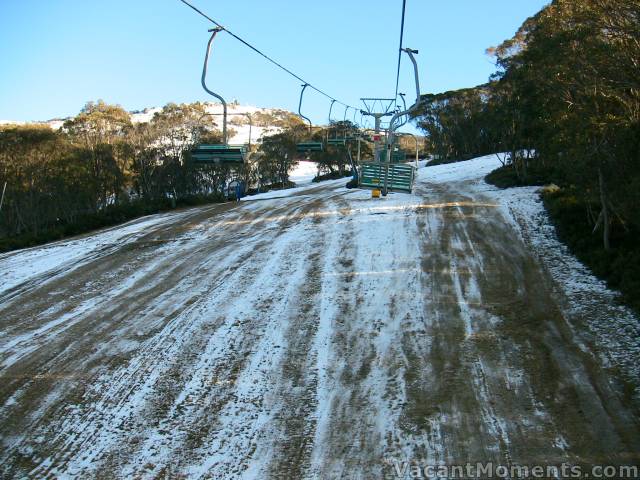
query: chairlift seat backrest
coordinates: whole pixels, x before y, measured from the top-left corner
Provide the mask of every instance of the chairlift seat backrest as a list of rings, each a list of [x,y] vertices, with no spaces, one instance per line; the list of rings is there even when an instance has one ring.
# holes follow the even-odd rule
[[[303,153],[317,151],[323,151],[324,147],[322,142],[301,142],[303,143],[298,143],[296,147],[297,151]]]
[[[191,157],[195,163],[212,163],[216,164],[223,163],[244,163],[247,150],[245,145],[211,144],[202,144],[194,148],[191,152]]]
[[[389,191],[401,191],[411,193],[415,177],[415,170],[413,166],[402,164],[389,164],[382,162],[365,162],[360,165],[359,186],[362,188],[369,188],[376,189],[383,188],[385,184],[385,176],[386,178],[386,186]]]
[[[392,152],[391,161],[394,162],[404,162],[406,161],[406,157],[407,155],[405,151],[401,149],[399,149]]]

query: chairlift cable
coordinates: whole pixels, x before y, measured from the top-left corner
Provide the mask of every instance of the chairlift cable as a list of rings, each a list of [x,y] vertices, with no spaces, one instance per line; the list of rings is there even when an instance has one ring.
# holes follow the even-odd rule
[[[346,107],[355,108],[333,97],[324,91],[315,86],[298,75],[275,60],[234,33],[206,14],[186,0],[179,0],[184,4],[189,7],[200,15],[220,28],[249,48],[263,57],[270,62],[298,80],[306,84],[312,89],[331,100],[333,100]]]
[[[395,90],[394,101],[395,102],[394,107],[397,105],[397,100],[399,85],[400,68],[401,64],[403,39],[405,19],[406,1],[407,0],[403,0],[401,21],[400,38],[398,53],[397,71],[396,84]]]

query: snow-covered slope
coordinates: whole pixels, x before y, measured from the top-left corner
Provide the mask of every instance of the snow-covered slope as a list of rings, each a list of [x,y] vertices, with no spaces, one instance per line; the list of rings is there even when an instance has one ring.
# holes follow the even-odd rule
[[[638,319],[615,302],[615,297],[559,244],[534,188],[499,190],[484,183],[483,176],[500,164],[495,157],[420,169],[413,194],[395,193],[376,199],[366,190],[345,188],[345,179],[253,196],[237,203],[199,207],[152,216],[91,235],[0,256],[0,281],[10,285],[0,296],[0,478],[155,478],[238,479],[431,478],[435,475],[409,475],[413,465],[463,465],[471,459],[483,465],[614,465],[635,460],[640,447],[640,432],[630,400],[621,401],[618,373],[638,381]]]
[[[502,209],[504,217],[511,220],[516,231],[520,232],[522,239],[538,258],[561,288],[561,292],[567,303],[565,314],[574,329],[585,328],[593,339],[605,365],[621,370],[624,376],[631,381],[640,377],[640,324],[636,315],[628,308],[619,303],[620,294],[609,289],[605,283],[594,276],[559,240],[541,200],[538,187],[524,187],[500,189],[484,182],[485,175],[502,166],[498,155],[491,155],[466,161],[435,166],[420,170],[419,179],[437,183],[455,188],[455,185],[464,185],[464,189],[493,198]]]
[[[312,179],[318,174],[318,166],[315,162],[305,161],[300,161],[292,171],[289,175],[289,179],[297,185],[300,186],[305,185],[311,183]]]

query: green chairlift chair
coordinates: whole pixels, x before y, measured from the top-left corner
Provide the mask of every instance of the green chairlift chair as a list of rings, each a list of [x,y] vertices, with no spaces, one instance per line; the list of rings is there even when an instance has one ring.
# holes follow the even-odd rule
[[[359,184],[361,188],[386,190],[387,191],[398,191],[411,193],[415,177],[415,170],[413,166],[399,163],[371,162],[365,162],[360,165]]]
[[[297,143],[296,148],[297,152],[302,153],[308,154],[312,152],[322,152],[324,149],[324,144],[321,142],[307,141],[303,142]],[[303,97],[304,92],[308,85],[309,84],[303,84],[302,88],[299,101],[299,105],[298,112],[299,116],[305,120],[309,123],[309,138],[312,134],[312,124],[310,119],[304,116],[301,112],[301,108]]]
[[[298,153],[317,152],[321,152],[324,150],[324,146],[322,142],[301,142],[296,145],[296,149]]]
[[[195,163],[204,164],[242,164],[245,162],[247,151],[247,147],[244,145],[207,144],[202,144],[195,147],[191,152],[191,158]]]
[[[205,91],[219,100],[223,106],[223,143],[219,144],[202,144],[195,147],[191,152],[191,156],[194,162],[202,164],[244,164],[247,152],[247,147],[243,145],[229,145],[227,134],[227,104],[224,98],[210,90],[206,84],[206,80],[208,61],[212,45],[216,35],[222,28],[218,27],[211,30],[212,34],[208,43],[202,72],[201,83]]]

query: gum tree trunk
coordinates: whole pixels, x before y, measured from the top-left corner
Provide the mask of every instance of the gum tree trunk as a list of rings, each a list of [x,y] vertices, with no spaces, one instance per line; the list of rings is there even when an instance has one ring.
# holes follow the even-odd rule
[[[603,238],[603,242],[604,248],[607,252],[611,249],[610,244],[610,224],[607,198],[602,170],[602,166],[598,168],[599,184],[600,196],[600,200],[602,207]]]

